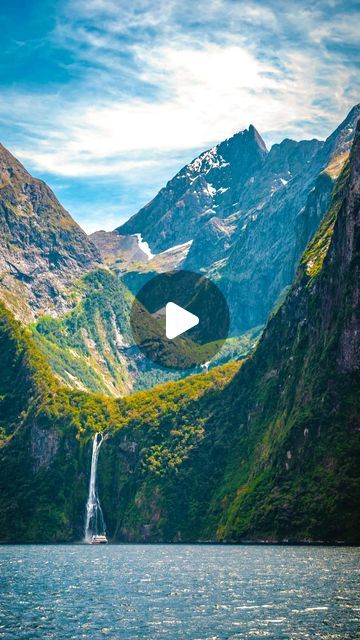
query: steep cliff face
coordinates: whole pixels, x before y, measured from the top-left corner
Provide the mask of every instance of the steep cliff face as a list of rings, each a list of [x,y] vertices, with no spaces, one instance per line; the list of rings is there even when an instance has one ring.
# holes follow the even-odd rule
[[[237,334],[264,323],[279,297],[291,283],[300,257],[308,241],[315,231],[329,203],[334,182],[348,155],[360,109],[358,104],[333,134],[324,142],[313,140],[297,142],[287,139],[273,146],[269,152],[257,131],[252,127],[202,154],[178,173],[149,204],[113,233],[118,234],[140,233],[155,254],[183,243],[188,243],[178,267],[198,271],[204,271],[219,284],[228,299],[232,316],[232,332]],[[130,267],[140,272],[158,270],[152,259],[148,264]]]
[[[0,318],[1,345],[6,357],[0,363],[2,425],[0,492],[0,539],[4,541],[27,540],[68,540],[80,538],[91,450],[90,439],[96,430],[105,430],[109,435],[99,455],[99,492],[110,536],[116,540],[182,541],[197,540],[311,540],[360,542],[359,502],[360,494],[359,351],[360,139],[357,134],[349,162],[337,181],[329,210],[303,256],[295,282],[281,307],[269,322],[255,354],[240,366],[233,364],[115,401],[58,387],[28,336],[3,309]],[[12,402],[16,385],[18,406]]]
[[[72,282],[86,272],[98,267],[101,263],[100,255],[95,246],[62,206],[48,186],[42,181],[32,177],[18,161],[0,144],[0,296],[19,318],[27,321],[43,313],[56,315],[70,308],[72,304],[69,294],[66,290]]]
[[[359,250],[360,246],[360,141],[359,127],[349,163],[338,180],[329,210],[303,256],[297,278],[285,302],[268,326],[254,358],[247,363],[232,386],[230,398],[237,412],[238,443],[229,462],[222,491],[225,506],[217,534],[226,538],[238,538],[247,535],[292,537],[295,531],[305,538],[358,539],[359,513],[356,506],[360,492],[359,464],[360,458],[359,390],[360,386]],[[247,465],[243,453],[252,441],[253,461],[245,482],[243,475]],[[236,493],[229,488],[238,477],[238,487]],[[231,468],[234,473],[228,481]]]
[[[315,232],[324,213],[329,204],[334,182],[347,158],[360,110],[357,105],[334,133],[321,145],[314,149],[312,154],[305,155],[300,143],[295,147],[291,141],[284,141],[277,149],[273,147],[267,159],[281,166],[281,156],[296,153],[297,163],[293,160],[287,181],[258,207],[250,210],[234,234],[226,259],[213,266],[210,271],[228,298],[233,301],[232,307],[236,331],[243,331],[257,324],[263,324],[283,290],[292,282],[299,259],[308,241]],[[274,159],[270,158],[274,149]]]

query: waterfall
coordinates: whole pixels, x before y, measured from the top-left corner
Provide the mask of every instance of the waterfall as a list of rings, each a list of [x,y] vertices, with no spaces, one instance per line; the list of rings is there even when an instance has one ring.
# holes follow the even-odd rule
[[[96,479],[99,451],[104,438],[101,433],[96,433],[94,437],[92,451],[91,468],[88,497],[86,508],[85,535],[85,541],[90,542],[92,535],[105,534],[105,523],[99,499],[97,493],[97,488]]]

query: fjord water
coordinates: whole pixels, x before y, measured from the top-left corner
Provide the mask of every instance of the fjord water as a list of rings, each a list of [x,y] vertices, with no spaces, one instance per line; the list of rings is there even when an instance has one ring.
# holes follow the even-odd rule
[[[110,639],[231,640],[248,640],[260,638],[299,640],[310,638],[329,639],[354,639],[360,637],[360,549],[354,548],[183,545],[119,545],[100,547],[88,545],[40,546],[0,546],[1,605],[0,638],[35,639]]]

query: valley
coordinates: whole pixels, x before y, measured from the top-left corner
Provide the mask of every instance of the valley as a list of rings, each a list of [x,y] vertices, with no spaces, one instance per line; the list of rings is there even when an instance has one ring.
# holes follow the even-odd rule
[[[61,542],[81,539],[92,443],[95,432],[107,433],[98,464],[99,493],[111,541],[185,542],[198,541],[242,542],[251,540],[359,543],[358,501],[360,496],[359,354],[359,201],[360,141],[358,128],[348,159],[325,155],[326,147],[340,139],[338,150],[350,145],[341,132],[321,146],[319,153],[328,170],[316,179],[293,221],[306,217],[302,239],[305,244],[318,216],[325,213],[300,259],[295,278],[274,309],[255,349],[252,338],[242,346],[253,351],[240,359],[233,350],[229,356],[237,361],[213,367],[210,371],[160,385],[129,394],[128,378],[123,375],[121,347],[129,340],[125,322],[131,295],[111,269],[99,268],[96,259],[89,274],[74,278],[74,307],[51,318],[40,313],[30,329],[22,322],[23,312],[1,306],[0,335],[2,358],[0,368],[0,413],[1,417],[0,538],[2,542]],[[83,390],[101,379],[93,359],[85,353],[93,339],[109,370],[113,367],[121,397],[98,386],[96,395]],[[61,349],[82,353],[84,389],[63,383],[64,368]],[[36,315],[39,303],[30,305],[35,279],[25,284],[32,314]],[[110,353],[104,336],[113,335],[114,348]],[[256,162],[263,162],[264,150],[260,144]],[[279,296],[285,281],[278,280]]]

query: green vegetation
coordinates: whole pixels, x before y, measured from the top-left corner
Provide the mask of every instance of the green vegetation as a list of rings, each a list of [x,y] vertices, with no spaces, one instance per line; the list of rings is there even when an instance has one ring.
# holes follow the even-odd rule
[[[130,330],[130,313],[133,297],[119,279],[107,270],[100,269],[83,276],[70,292],[75,304],[74,309],[59,318],[44,316],[30,326],[35,345],[45,357],[58,380],[71,388],[117,397],[133,391],[149,388],[167,381],[179,379],[188,373],[167,371],[148,362],[141,356],[133,341]],[[212,362],[212,366],[244,358],[253,350],[263,327],[257,327],[241,336],[227,340]],[[205,352],[204,361],[208,359]]]
[[[35,343],[47,359],[52,369],[59,379],[71,387],[111,395],[117,395],[127,392],[131,387],[131,375],[122,349],[130,342],[129,318],[132,296],[114,275],[105,270],[100,269],[84,276],[72,292],[73,297],[80,301],[73,310],[59,319],[44,316],[31,328]]]
[[[360,496],[359,364],[358,360],[359,204],[358,182],[360,147],[358,135],[348,165],[341,175],[321,231],[310,244],[288,296],[270,320],[254,353],[241,365],[237,362],[212,369],[208,374],[200,374],[117,399],[82,392],[59,386],[29,331],[20,328],[3,306],[0,312],[0,345],[3,355],[0,365],[1,446],[0,451],[0,541],[67,541],[81,538],[93,433],[101,429],[107,435],[99,457],[99,492],[110,537],[115,540],[183,541],[200,540],[240,541],[247,540],[311,540],[359,542],[360,520],[358,505]],[[87,354],[78,329],[86,319],[86,298],[64,324],[45,319],[38,334],[50,341],[73,340],[72,348]],[[103,345],[101,331],[95,320],[90,332],[100,352]],[[93,286],[101,288],[107,272],[94,274]],[[92,307],[89,322],[104,308]],[[308,270],[309,259],[316,268]],[[78,313],[85,314],[77,324]]]
[[[206,405],[218,393],[237,371],[239,365],[234,363],[215,369],[208,374],[202,374],[118,400],[74,391],[58,386],[43,356],[38,352],[28,331],[21,328],[1,304],[0,311],[0,332],[3,357],[0,368],[1,426],[2,438],[0,452],[1,475],[0,482],[0,535],[2,540],[65,540],[81,537],[90,457],[90,442],[96,430],[103,430],[112,435],[112,447],[118,452],[119,444],[141,437],[144,445],[137,460],[140,475],[147,473],[154,477],[167,475],[185,460],[192,449],[202,439],[202,430],[196,422],[191,426],[185,416],[187,406]],[[112,458],[111,454],[105,468],[109,468]]]
[[[346,164],[335,185],[332,201],[327,213],[323,219],[318,230],[309,244],[303,255],[301,264],[306,266],[306,272],[311,278],[315,277],[320,273],[323,263],[325,257],[329,248],[337,216],[341,206],[350,170],[349,164]]]

